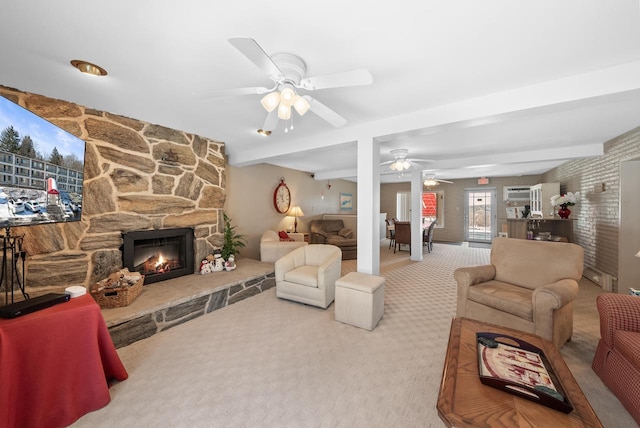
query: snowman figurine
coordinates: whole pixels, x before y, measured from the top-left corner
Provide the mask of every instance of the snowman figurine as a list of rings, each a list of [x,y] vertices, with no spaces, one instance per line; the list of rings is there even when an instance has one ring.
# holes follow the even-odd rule
[[[228,271],[234,270],[236,267],[234,254],[231,254],[225,264],[225,270]]]
[[[214,264],[213,271],[216,272],[223,271],[225,268],[225,264],[224,260],[221,256],[220,254],[215,254]]]

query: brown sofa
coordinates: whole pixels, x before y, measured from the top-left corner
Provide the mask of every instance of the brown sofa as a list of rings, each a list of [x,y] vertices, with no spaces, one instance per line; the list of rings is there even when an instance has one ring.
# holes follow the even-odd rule
[[[338,219],[334,220],[312,220],[309,224],[309,244],[327,244],[334,245],[340,248],[342,252],[342,260],[349,260],[357,258],[357,242],[353,231],[344,227],[343,220]]]
[[[492,323],[536,334],[553,342],[558,348],[571,338],[573,327],[573,302],[578,292],[578,283],[583,273],[583,249],[575,244],[538,241],[509,238],[494,238],[492,245],[489,265],[460,268],[455,271],[454,276],[458,284],[457,315]]]
[[[640,297],[636,296],[605,293],[597,297],[596,302],[600,320],[600,329],[601,337],[592,364],[592,368],[602,380],[605,385],[613,392],[640,426]]]

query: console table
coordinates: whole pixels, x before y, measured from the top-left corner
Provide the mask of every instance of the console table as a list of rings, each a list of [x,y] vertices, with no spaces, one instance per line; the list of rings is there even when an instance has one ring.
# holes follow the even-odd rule
[[[113,380],[125,380],[128,375],[115,349],[99,307],[88,294],[60,304],[14,319],[0,319],[0,424],[4,427],[53,427],[68,426],[85,414],[103,407],[110,402],[108,381]]]
[[[571,219],[525,218],[527,219],[507,219],[508,229],[508,234],[509,238],[527,239],[527,232],[528,230],[532,231],[534,236],[538,235],[541,232],[548,232],[552,235],[561,237],[566,239],[566,242],[573,242],[573,220]]]

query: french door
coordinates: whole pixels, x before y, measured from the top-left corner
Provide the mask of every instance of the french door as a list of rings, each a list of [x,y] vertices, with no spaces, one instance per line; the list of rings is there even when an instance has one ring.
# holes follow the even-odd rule
[[[496,235],[496,227],[497,223],[496,212],[496,190],[495,189],[469,189],[465,190],[465,240],[468,242],[491,242],[492,238]]]

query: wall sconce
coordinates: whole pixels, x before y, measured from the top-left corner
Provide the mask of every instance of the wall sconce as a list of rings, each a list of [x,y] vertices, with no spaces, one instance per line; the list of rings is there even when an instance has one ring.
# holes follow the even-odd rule
[[[595,185],[594,184],[593,191],[595,193],[600,193],[605,192],[606,188],[606,187],[605,183],[599,183]]]

